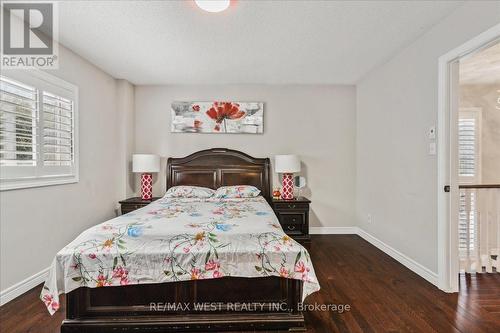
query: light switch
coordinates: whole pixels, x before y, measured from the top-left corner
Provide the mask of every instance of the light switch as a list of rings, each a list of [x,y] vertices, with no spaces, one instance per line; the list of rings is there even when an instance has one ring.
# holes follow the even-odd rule
[[[429,142],[429,155],[436,155],[436,144],[435,142],[431,142],[430,144]]]
[[[429,129],[428,134],[429,139],[431,139],[431,140],[436,138],[436,130],[435,126],[431,126]]]

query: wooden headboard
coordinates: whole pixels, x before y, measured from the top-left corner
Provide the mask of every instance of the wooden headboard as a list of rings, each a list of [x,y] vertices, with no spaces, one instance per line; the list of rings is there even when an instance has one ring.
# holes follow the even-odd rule
[[[242,152],[234,150],[222,148],[214,148],[196,152],[188,156],[181,158],[169,158],[167,165],[167,191],[171,186],[186,185],[201,186],[216,189],[221,186],[242,185],[251,185],[260,189],[262,196],[271,202],[270,158],[254,158]]]

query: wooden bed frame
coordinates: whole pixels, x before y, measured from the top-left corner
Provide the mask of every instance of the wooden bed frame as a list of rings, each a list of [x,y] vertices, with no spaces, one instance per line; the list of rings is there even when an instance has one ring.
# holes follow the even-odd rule
[[[305,331],[304,317],[297,307],[302,295],[302,281],[275,277],[248,278],[226,277],[218,279],[175,282],[158,284],[134,285],[119,287],[92,288],[82,287],[67,294],[66,318],[62,323],[61,332],[96,333],[121,332],[213,331],[258,330],[276,330]],[[271,199],[270,164],[269,158],[255,158],[238,151],[220,148],[200,151],[183,158],[169,158],[167,169],[167,188],[178,185],[194,185],[215,188],[226,185],[253,185],[260,189],[263,196],[270,202]],[[210,307],[201,310],[194,307],[209,303]]]

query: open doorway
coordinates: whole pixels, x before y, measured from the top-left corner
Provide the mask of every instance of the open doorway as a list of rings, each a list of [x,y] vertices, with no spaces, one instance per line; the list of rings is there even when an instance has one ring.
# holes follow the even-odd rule
[[[500,273],[499,259],[500,249],[500,40],[488,45],[484,48],[464,57],[459,60],[458,111],[457,131],[455,137],[456,143],[452,143],[452,147],[456,146],[458,150],[458,163],[457,167],[459,191],[458,204],[459,210],[457,222],[458,226],[458,238],[459,272],[469,280],[470,274],[493,273]]]
[[[438,249],[438,272],[440,289],[450,292],[459,292],[459,275],[468,277],[472,274],[499,274],[500,234],[500,25],[497,25],[479,36],[441,57],[439,63],[439,80],[438,159]]]

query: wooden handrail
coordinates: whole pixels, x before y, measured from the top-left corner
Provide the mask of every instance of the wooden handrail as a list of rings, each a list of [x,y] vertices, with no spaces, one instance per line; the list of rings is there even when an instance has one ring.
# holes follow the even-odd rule
[[[465,185],[465,184],[463,185],[459,185],[459,189],[486,189],[499,188],[500,190],[500,184],[474,184],[468,185],[470,184]]]

